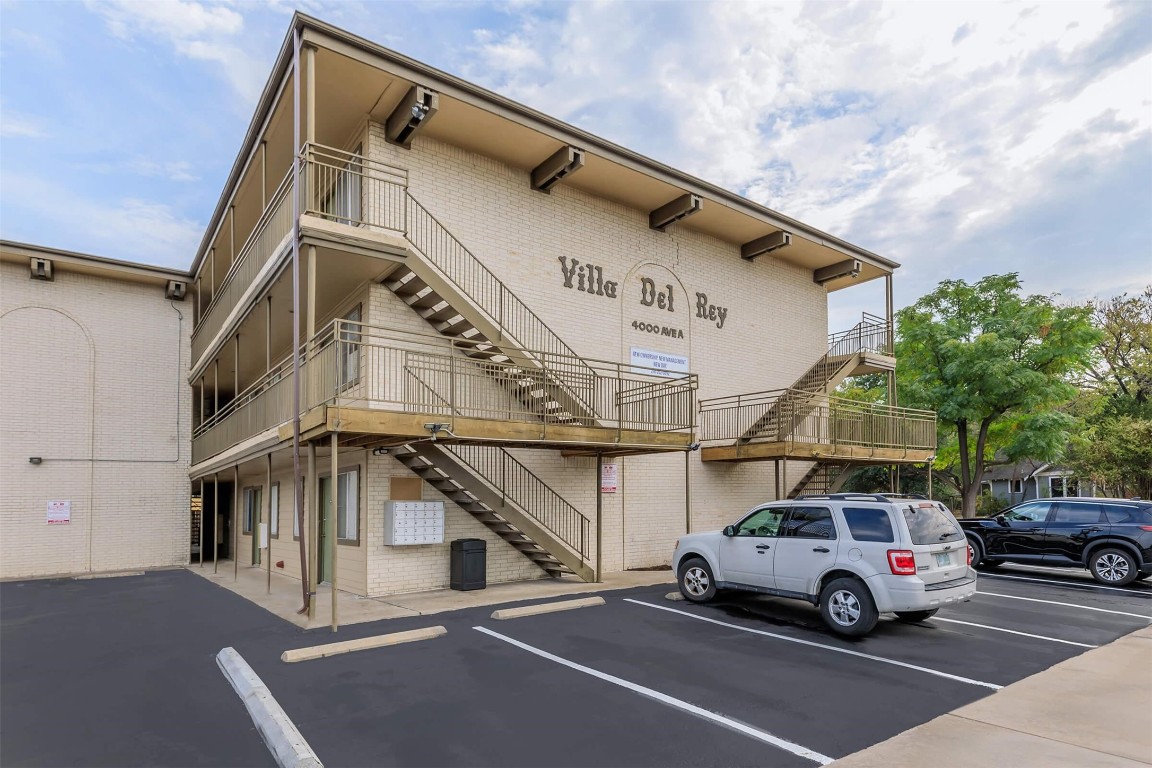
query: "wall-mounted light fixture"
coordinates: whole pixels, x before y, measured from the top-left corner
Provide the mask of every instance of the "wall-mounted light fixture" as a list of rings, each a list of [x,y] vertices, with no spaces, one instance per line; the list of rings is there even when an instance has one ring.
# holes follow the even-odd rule
[[[759,256],[789,246],[792,241],[792,235],[784,231],[779,231],[744,243],[741,247],[741,258],[751,261]]]
[[[426,125],[438,110],[438,93],[422,86],[416,85],[411,87],[387,120],[385,133],[388,141],[408,149],[416,131]]]
[[[567,176],[582,168],[584,164],[584,151],[571,146],[566,146],[561,148],[532,171],[531,178],[531,184],[532,188],[545,193],[549,193],[551,188]]]
[[[187,283],[173,280],[169,280],[166,285],[165,292],[166,298],[170,300],[183,301],[186,295],[187,289]]]
[[[650,212],[650,228],[663,231],[672,224],[700,211],[702,207],[702,199],[700,195],[687,193]]]
[[[843,277],[849,277],[854,278],[859,276],[861,269],[861,261],[854,259],[850,259],[825,267],[815,270],[813,274],[813,279],[815,283],[822,284]]]
[[[379,447],[372,449],[371,454],[374,456],[381,456],[389,454],[390,449],[386,447]]]
[[[40,465],[43,461],[42,457],[36,456],[29,458],[29,463],[33,465]]]

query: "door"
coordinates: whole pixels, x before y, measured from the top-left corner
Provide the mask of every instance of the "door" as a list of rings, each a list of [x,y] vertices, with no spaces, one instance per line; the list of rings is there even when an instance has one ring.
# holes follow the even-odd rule
[[[793,505],[781,526],[773,560],[773,586],[779,590],[807,595],[814,593],[814,587],[817,577],[834,564],[836,559],[837,535],[831,509],[822,505]]]
[[[332,477],[320,477],[319,493],[320,515],[317,549],[318,561],[318,572],[317,579],[318,583],[331,582],[331,549],[332,544],[329,534],[329,523],[331,519],[332,509],[331,501]]]
[[[260,529],[259,525],[262,493],[260,487],[245,488],[244,505],[244,533],[251,536],[250,561],[252,565],[259,565],[261,561],[260,536]]]
[[[1107,534],[1110,527],[1099,502],[1057,501],[1052,505],[1056,508],[1045,530],[1043,562],[1059,564],[1082,563],[1085,545],[1088,541]]]
[[[1053,503],[1049,499],[1024,503],[1004,511],[997,517],[995,521],[983,530],[988,557],[1006,556],[1018,561],[1040,560],[1043,556],[1045,529],[1048,516]]]
[[[722,580],[757,587],[772,587],[771,575],[773,547],[777,542],[777,531],[788,507],[765,507],[756,510],[734,526],[734,535],[721,538],[719,556]]]

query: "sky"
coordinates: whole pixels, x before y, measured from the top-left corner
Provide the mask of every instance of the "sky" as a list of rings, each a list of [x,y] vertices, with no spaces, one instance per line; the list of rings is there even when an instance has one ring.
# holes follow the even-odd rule
[[[1018,272],[1026,293],[1055,294],[1065,303],[1137,292],[1152,283],[1152,2],[531,2],[207,2],[172,0],[89,2],[0,0],[0,237],[124,260],[189,268],[295,10],[310,14],[739,194],[897,262],[895,306],[910,304],[944,280]],[[884,313],[883,280],[833,293],[828,330],[848,328],[865,312]]]

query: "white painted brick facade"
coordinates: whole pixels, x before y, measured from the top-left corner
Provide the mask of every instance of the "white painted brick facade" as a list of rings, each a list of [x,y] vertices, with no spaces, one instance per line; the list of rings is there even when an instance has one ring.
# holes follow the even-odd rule
[[[189,437],[190,389],[184,378],[189,367],[190,304],[165,300],[162,286],[76,273],[58,265],[54,282],[30,280],[27,265],[0,263],[0,578],[180,565],[189,561]],[[49,500],[71,501],[71,523],[47,525],[45,509]],[[43,459],[37,467],[28,462],[34,455]]]

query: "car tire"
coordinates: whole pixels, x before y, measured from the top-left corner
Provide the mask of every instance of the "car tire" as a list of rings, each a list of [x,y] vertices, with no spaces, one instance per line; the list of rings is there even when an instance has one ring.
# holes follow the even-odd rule
[[[717,593],[714,576],[708,563],[703,558],[692,558],[681,564],[678,575],[678,586],[681,593],[688,601],[699,603],[707,602],[713,599]]]
[[[971,560],[971,567],[975,569],[985,569],[997,567],[1002,563],[998,560],[990,560],[985,557],[984,553],[983,544],[976,537],[968,536],[968,546],[972,553]]]
[[[1139,574],[1138,566],[1134,558],[1126,550],[1114,547],[1106,547],[1092,552],[1089,564],[1089,569],[1093,577],[1097,582],[1112,586],[1123,586],[1135,580]]]
[[[824,587],[820,594],[819,605],[821,616],[828,627],[834,632],[845,636],[856,637],[865,635],[875,627],[879,617],[873,598],[865,584],[856,578],[842,577],[834,580]]]
[[[897,619],[903,622],[910,623],[916,623],[924,621],[935,615],[939,609],[931,609],[929,610],[905,611],[899,611],[895,612]]]

